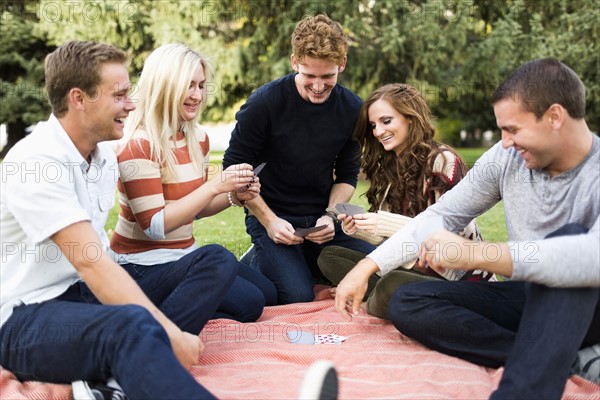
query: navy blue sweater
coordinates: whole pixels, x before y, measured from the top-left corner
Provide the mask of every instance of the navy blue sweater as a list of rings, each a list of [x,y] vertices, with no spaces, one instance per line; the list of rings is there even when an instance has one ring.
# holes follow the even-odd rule
[[[263,162],[268,162],[260,174],[261,195],[273,212],[279,216],[298,216],[321,215],[327,206],[331,189],[334,183],[346,183],[356,187],[359,164],[360,149],[358,143],[352,139],[352,132],[359,113],[361,99],[354,93],[338,84],[334,88],[328,100],[322,104],[314,104],[303,99],[295,88],[294,73],[263,85],[252,94],[236,115],[237,122],[223,160],[224,167],[245,162],[256,166]]]

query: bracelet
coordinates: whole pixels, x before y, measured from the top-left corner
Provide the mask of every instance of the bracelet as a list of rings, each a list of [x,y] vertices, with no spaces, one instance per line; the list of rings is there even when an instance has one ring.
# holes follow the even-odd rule
[[[330,211],[329,209],[321,216],[328,216],[332,219],[334,223],[338,223],[340,221],[337,219],[337,215],[332,211]]]
[[[228,192],[227,199],[228,197],[228,201],[231,207],[242,207],[245,205],[245,201],[240,201],[237,197],[236,193],[234,192]]]

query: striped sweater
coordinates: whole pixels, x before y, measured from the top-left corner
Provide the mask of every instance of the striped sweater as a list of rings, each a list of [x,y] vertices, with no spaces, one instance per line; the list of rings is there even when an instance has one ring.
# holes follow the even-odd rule
[[[162,211],[167,203],[178,200],[195,190],[207,181],[209,152],[209,139],[205,132],[198,129],[196,135],[204,157],[202,175],[193,166],[182,132],[177,132],[175,141],[169,141],[176,161],[173,176],[168,178],[166,167],[156,162],[156,157],[150,158],[150,144],[144,131],[138,130],[132,139],[117,149],[117,158],[119,166],[118,196],[121,209],[115,229],[111,239],[111,249],[115,252],[121,254],[139,253],[157,249],[183,249],[192,246],[195,242],[193,235],[193,220],[165,235],[164,239],[155,239],[148,236],[144,231],[150,227],[153,216]]]

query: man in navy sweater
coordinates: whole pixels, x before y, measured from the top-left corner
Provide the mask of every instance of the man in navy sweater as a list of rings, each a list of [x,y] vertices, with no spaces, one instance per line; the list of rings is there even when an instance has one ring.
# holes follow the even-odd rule
[[[301,20],[293,31],[291,63],[295,72],[266,84],[254,92],[236,115],[237,122],[223,160],[223,167],[244,162],[254,164],[267,163],[260,175],[261,195],[245,204],[247,211],[246,222],[247,232],[251,235],[255,253],[251,266],[258,269],[277,286],[279,304],[313,301],[314,274],[318,274],[316,259],[322,247],[333,244],[369,253],[374,247],[366,242],[346,236],[334,223],[335,215],[326,209],[350,199],[356,186],[359,167],[360,149],[358,143],[352,139],[352,133],[361,105],[361,99],[351,91],[337,84],[338,75],[345,69],[348,43],[341,26],[323,14]],[[297,228],[306,228],[326,226],[303,237],[295,234]]]

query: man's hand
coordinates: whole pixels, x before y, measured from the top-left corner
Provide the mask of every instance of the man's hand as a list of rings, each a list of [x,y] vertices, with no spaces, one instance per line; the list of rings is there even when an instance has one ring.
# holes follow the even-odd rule
[[[277,244],[294,245],[300,244],[305,240],[298,236],[294,235],[295,228],[287,221],[279,217],[275,217],[268,225],[266,228],[269,237]]]
[[[330,241],[334,238],[335,232],[335,228],[333,220],[330,216],[325,215],[316,220],[315,226],[327,225],[327,227],[317,232],[314,232],[306,236],[306,240],[312,241],[317,244],[325,243]]]
[[[204,345],[198,336],[186,332],[180,331],[179,334],[174,334],[170,336],[170,341],[175,355],[180,362],[186,369],[190,370],[192,366],[196,363],[204,350]]]
[[[335,297],[335,308],[345,319],[350,320],[352,315],[357,315],[359,308],[368,286],[368,280],[371,275],[378,271],[378,266],[370,258],[365,258],[358,263],[344,278],[337,287]]]
[[[418,266],[423,267],[428,266],[439,274],[444,274],[448,269],[459,270],[467,270],[482,269],[492,273],[496,273],[508,276],[512,276],[512,259],[508,245],[505,243],[495,243],[472,241],[447,231],[443,230],[428,237],[421,245]]]

